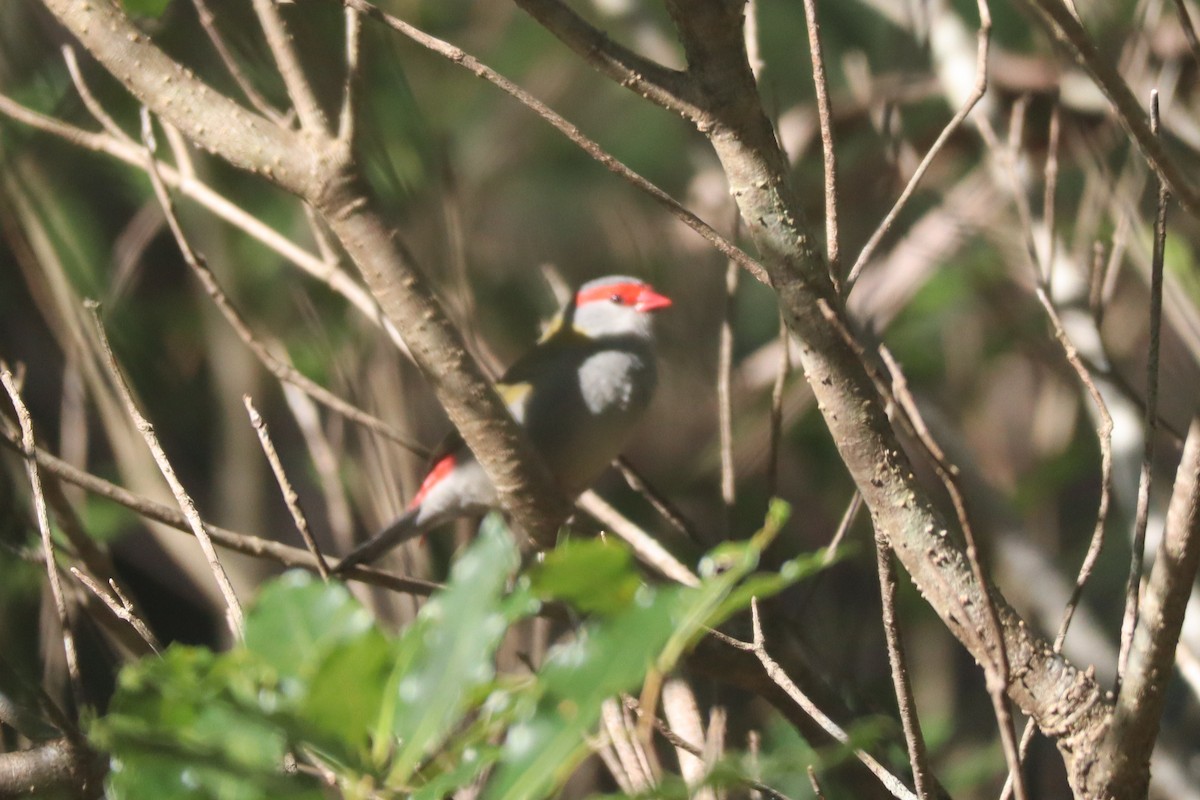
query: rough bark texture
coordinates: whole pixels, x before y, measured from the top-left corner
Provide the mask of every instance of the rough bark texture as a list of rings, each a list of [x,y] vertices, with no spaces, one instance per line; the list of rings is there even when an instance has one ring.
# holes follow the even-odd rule
[[[852,342],[825,263],[800,213],[783,154],[761,105],[745,51],[742,32],[744,4],[741,0],[667,1],[685,48],[691,75],[697,83],[703,112],[695,124],[708,136],[722,164],[743,219],[776,288],[789,326],[801,341],[799,359],[842,458],[863,495],[877,530],[882,532],[926,599],[979,662],[990,660],[995,646],[984,612],[984,596],[961,547],[949,536],[947,525],[917,479],[885,413],[885,406]],[[998,592],[992,592],[1011,666],[1008,693],[1024,712],[1034,717],[1043,732],[1057,740],[1078,796],[1101,797],[1106,791],[1093,782],[1090,752],[1107,730],[1111,707],[1091,675],[1076,669],[1039,636],[1034,635]]]
[[[1141,606],[1126,680],[1122,688],[1113,722],[1100,752],[1112,754],[1114,763],[1097,767],[1107,769],[1117,783],[1114,788],[1118,796],[1143,797],[1147,791],[1151,756],[1157,737],[1186,608],[1200,565],[1200,417],[1191,423],[1170,503],[1162,542],[1152,569]]]
[[[108,760],[87,749],[74,746],[65,739],[58,739],[30,749],[0,754],[0,798],[35,797],[64,795],[85,798],[101,797],[103,793],[103,780],[107,772]]]

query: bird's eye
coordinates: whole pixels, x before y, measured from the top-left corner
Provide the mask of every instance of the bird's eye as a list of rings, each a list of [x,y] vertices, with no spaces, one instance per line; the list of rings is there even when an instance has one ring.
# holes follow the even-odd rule
[[[611,302],[617,305],[624,305],[625,301],[622,295],[618,293],[613,293],[610,297]]]

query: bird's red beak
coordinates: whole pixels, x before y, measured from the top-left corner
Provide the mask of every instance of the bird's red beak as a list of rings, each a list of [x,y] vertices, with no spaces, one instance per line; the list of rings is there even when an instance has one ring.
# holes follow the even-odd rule
[[[637,296],[634,307],[638,312],[646,312],[668,307],[672,305],[672,301],[667,297],[656,292],[648,286],[642,287]]]

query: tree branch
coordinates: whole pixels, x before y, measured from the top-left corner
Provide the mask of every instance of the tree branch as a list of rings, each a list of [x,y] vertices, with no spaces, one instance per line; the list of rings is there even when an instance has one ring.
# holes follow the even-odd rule
[[[103,780],[108,768],[107,758],[84,748],[72,744],[65,739],[58,739],[28,750],[0,753],[0,797],[57,796],[56,792],[69,792],[71,797],[96,798],[103,796]]]
[[[1078,745],[1104,729],[1110,708],[1095,680],[1052,651],[1050,644],[1031,632],[998,591],[990,590],[1003,642],[989,641],[988,603],[961,547],[948,534],[947,525],[926,489],[920,485],[885,413],[885,406],[870,379],[833,289],[827,268],[801,212],[785,160],[758,97],[741,36],[742,4],[707,0],[668,0],[668,7],[686,51],[690,70],[702,92],[708,117],[701,125],[722,163],[743,218],[777,290],[789,326],[801,342],[798,355],[831,434],[872,515],[876,530],[884,534],[928,602],[977,660],[987,663],[1002,646],[1010,659],[1008,694],[1049,735],[1057,738],[1073,782],[1080,786],[1090,780]]]
[[[1081,24],[1059,0],[1019,0],[1019,4],[1027,9],[1048,33],[1070,54],[1077,64],[1087,72],[1111,103],[1121,125],[1136,143],[1157,174],[1164,180],[1171,192],[1191,215],[1200,218],[1200,193],[1187,177],[1184,171],[1165,149],[1161,140],[1152,132],[1141,104],[1112,64],[1102,58],[1091,38]]]
[[[559,525],[571,508],[522,430],[516,425],[482,369],[472,357],[429,286],[394,235],[352,159],[350,144],[309,129],[302,134],[277,127],[212,89],[156,47],[108,0],[44,0],[46,7],[148,108],[205,148],[239,168],[268,178],[312,205],[357,266],[388,319],[399,330],[443,407],[496,486],[501,501],[519,527],[543,546],[550,546]]]
[[[1115,783],[1124,786],[1123,796],[1144,796],[1147,786],[1150,759],[1158,733],[1167,690],[1186,609],[1200,565],[1200,417],[1194,417],[1190,426],[1169,507],[1163,537],[1141,605],[1127,672],[1117,705],[1109,740],[1110,751],[1115,760],[1112,769]]]
[[[670,69],[638,54],[613,41],[602,31],[593,26],[560,0],[513,0],[517,5],[593,67],[619,84],[636,92],[657,105],[692,119],[697,118],[696,96],[693,85],[686,73]]]

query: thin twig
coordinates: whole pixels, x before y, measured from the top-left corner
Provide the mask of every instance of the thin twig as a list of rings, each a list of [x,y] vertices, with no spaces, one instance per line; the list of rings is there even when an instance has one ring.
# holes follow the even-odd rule
[[[89,590],[108,607],[115,616],[131,626],[154,653],[161,654],[161,644],[147,625],[137,614],[132,604],[119,589],[115,581],[110,580],[111,592],[83,571],[75,567],[70,567],[71,573]]]
[[[1151,167],[1161,178],[1186,211],[1194,217],[1200,214],[1200,190],[1191,182],[1187,170],[1168,153],[1163,143],[1147,123],[1141,103],[1109,59],[1101,55],[1096,45],[1075,16],[1058,0],[1022,0],[1021,5],[1032,10],[1039,21],[1089,75],[1106,96],[1113,107],[1117,119],[1140,149]]]
[[[281,381],[295,386],[332,411],[385,437],[422,458],[428,454],[427,449],[411,440],[393,426],[344,400],[302,374],[293,366],[275,355],[256,338],[249,325],[221,287],[203,255],[192,248],[178,219],[172,199],[158,169],[158,164],[151,149],[144,165],[167,221],[186,263],[197,277],[205,291],[230,326],[251,352],[269,372]]]
[[[252,0],[252,5],[258,18],[267,43],[304,130],[316,135],[326,133],[329,126],[325,115],[307,78],[295,48],[290,31],[278,5],[272,0]]]
[[[328,566],[310,530],[307,519],[299,502],[299,498],[288,478],[272,441],[266,424],[255,407],[250,395],[244,395],[243,400],[252,426],[257,434],[264,453],[279,485],[285,503],[306,546],[313,557],[320,575],[324,581],[329,582],[330,572]]]
[[[361,40],[362,34],[361,13],[347,6],[344,10],[345,26],[345,53],[346,73],[343,85],[343,100],[339,117],[337,137],[344,144],[350,144],[354,138],[357,115],[356,101],[362,72],[361,55]]]
[[[658,570],[661,574],[686,586],[699,586],[699,579],[695,574],[668,552],[652,537],[628,519],[594,492],[589,490],[583,493],[576,502],[577,506],[585,512],[610,529],[630,546],[639,559]]]
[[[230,76],[254,108],[269,119],[282,126],[286,126],[289,118],[273,106],[257,90],[241,68],[217,28],[215,18],[206,0],[193,0],[198,18],[210,41]]]
[[[682,736],[663,720],[656,715],[652,719],[652,727],[673,747],[701,759],[704,757],[704,750],[700,747]],[[746,782],[753,790],[760,792],[776,800],[789,800],[788,796],[768,785],[763,783],[751,774]],[[627,695],[622,696],[624,704],[640,718],[645,714],[637,699]],[[757,740],[757,736],[751,731],[751,743]],[[753,743],[749,751],[754,752]]]
[[[520,87],[457,47],[430,35],[364,0],[341,0],[343,4],[379,21],[424,47],[446,58],[496,86],[536,113],[606,168],[649,196],[686,225],[694,230],[724,255],[735,262],[763,284],[770,286],[770,279],[762,265],[661,189],[631,169],[581,132],[577,127]]]
[[[978,550],[958,478],[958,468],[949,461],[928,430],[909,390],[902,371],[886,346],[881,344],[878,350],[891,376],[891,393],[924,447],[934,461],[935,470],[951,498],[965,543],[965,554],[980,592],[987,629],[983,642],[991,652],[992,659],[983,662],[985,681],[993,707],[1007,764],[1014,779],[1014,790],[1018,800],[1024,800],[1028,797],[1021,772],[1019,747],[1007,693],[1011,677],[1011,669],[1002,626],[979,557]]]
[[[644,497],[667,522],[678,531],[693,541],[701,542],[694,527],[674,504],[660,492],[653,487],[625,457],[621,456],[614,460],[613,464],[630,488]]]
[[[244,635],[244,621],[240,602],[193,500],[179,481],[171,464],[162,448],[152,425],[140,411],[109,342],[99,312],[99,304],[89,300],[84,302],[91,315],[101,355],[130,417],[141,434],[159,469],[169,486],[204,554],[214,578],[227,606],[227,621],[236,640],[240,641]]]
[[[823,51],[820,36],[820,24],[817,18],[816,0],[804,0],[804,7],[815,90],[823,157],[825,210],[826,245],[831,279],[837,291],[841,291],[842,276],[841,272],[837,202],[837,164],[832,131],[832,112],[828,93]]]
[[[65,596],[59,575],[46,504],[36,458],[36,446],[31,416],[21,397],[17,382],[7,365],[0,363],[0,380],[14,407],[21,433],[21,450],[25,459],[49,585],[60,629],[67,671],[77,713],[82,712],[87,706],[75,642]]]
[[[1091,399],[1099,418],[1096,428],[1097,438],[1101,456],[1101,490],[1092,537],[1078,573],[1072,593],[1064,610],[1064,614],[1054,641],[1054,648],[1057,653],[1061,650],[1074,613],[1080,601],[1082,593],[1101,551],[1113,487],[1113,474],[1112,436],[1114,423],[1106,403],[1066,332],[1058,313],[1047,294],[1039,288],[1037,295],[1051,322],[1055,336],[1062,347],[1066,358]]]
[[[751,600],[751,609],[753,629],[753,640],[750,644],[721,634],[720,639],[739,649],[750,652],[757,657],[770,679],[778,686],[831,737],[844,746],[851,747],[854,754],[893,796],[907,800],[917,800],[916,795],[904,785],[903,781],[888,771],[886,767],[863,749],[851,746],[849,735],[802,692],[782,668],[767,652],[760,618],[757,597]]]
[[[732,260],[726,269],[725,282],[724,310],[719,337],[717,375],[718,422],[721,463],[721,494],[724,507],[726,529],[730,523],[733,508],[736,501],[736,479],[733,455],[733,424],[731,383],[733,354],[733,317],[736,306],[736,295],[739,271]]]
[[[1194,60],[1199,67],[1200,65],[1200,40],[1198,40],[1197,35],[1184,0],[1172,0],[1179,18],[1180,25]]]
[[[855,489],[836,530],[827,547],[822,563],[828,565],[836,559],[841,543],[856,520],[863,506],[863,500],[861,492]]]
[[[933,797],[933,782],[926,757],[926,747],[918,719],[896,612],[897,596],[897,576],[891,547],[884,536],[876,536],[877,568],[881,591],[882,618],[893,682],[904,735],[914,779],[916,794],[923,800]]]
[[[825,796],[817,776],[816,771],[813,765],[809,764],[806,768],[807,775],[816,800],[825,800]]]
[[[574,51],[580,58],[614,82],[663,109],[693,120],[700,114],[695,96],[695,82],[688,72],[671,69],[624,46],[605,32],[594,27],[562,0],[513,0],[547,30]]]
[[[37,448],[35,455],[39,467],[66,482],[119,504],[150,520],[159,522],[181,532],[194,534],[189,521],[178,509],[135,494],[110,482],[79,469],[43,450]],[[213,542],[226,549],[260,559],[270,560],[283,566],[316,569],[315,560],[307,550],[245,534],[238,533],[206,522],[205,527]],[[440,588],[439,584],[362,566],[349,570],[343,577],[404,593],[427,596]],[[19,436],[0,430],[0,443],[19,453],[23,452]]]
[[[1157,431],[1158,377],[1161,336],[1163,278],[1167,207],[1170,196],[1166,182],[1160,179],[1158,189],[1158,203],[1154,231],[1154,243],[1151,270],[1149,319],[1149,346],[1147,358],[1147,368],[1143,450],[1139,481],[1129,574],[1126,587],[1126,602],[1122,624],[1117,676],[1114,692],[1119,698],[1123,678],[1127,668],[1137,622],[1140,586],[1142,576],[1146,533],[1149,515],[1149,506],[1155,438]],[[1151,127],[1157,136],[1159,128],[1158,92],[1154,89],[1151,94]]]
[[[1044,272],[1048,293],[1052,291],[1056,254],[1057,239],[1055,233],[1055,208],[1058,173],[1058,155],[1060,135],[1060,105],[1056,103],[1053,107],[1049,124],[1047,155],[1044,167],[1043,224],[1048,239],[1046,261]]]
[[[371,295],[346,272],[338,268],[335,261],[328,261],[309,252],[230,201],[207,185],[161,161],[154,165],[166,183],[292,263],[342,297],[374,324],[382,328],[396,346],[407,353],[406,346],[393,325],[387,320]],[[146,169],[145,148],[110,135],[84,130],[31,110],[0,93],[0,112],[37,130],[51,134],[82,148],[107,155],[140,169]]]
[[[1088,276],[1088,308],[1098,329],[1102,320],[1103,312],[1103,288],[1105,281],[1105,248],[1103,242],[1096,240],[1093,244]]]
[[[69,73],[76,90],[88,111],[96,121],[100,123],[103,129],[116,139],[133,145],[134,140],[121,128],[105,110],[92,93],[82,74],[74,48],[68,44],[63,44],[61,51]]]
[[[326,436],[316,405],[310,396],[293,386],[285,384],[283,388],[285,400],[304,440],[317,475],[318,483],[323,494],[328,522],[336,543],[348,549],[353,544],[354,528],[353,515],[345,487],[342,482],[342,460]]]
[[[607,740],[607,746],[600,751],[603,757],[610,750],[612,755],[605,759],[613,776],[629,794],[640,794],[648,792],[656,785],[658,777],[648,758],[646,749],[635,734],[636,724],[616,697],[611,697],[603,701],[601,709],[601,729]]]
[[[1162,541],[1146,587],[1143,613],[1139,620],[1130,659],[1114,714],[1113,729],[1127,745],[1117,756],[1136,769],[1142,769],[1149,761],[1159,729],[1166,700],[1167,676],[1171,675],[1189,598],[1192,594],[1200,561],[1200,416],[1195,416],[1191,422],[1168,508]]]
[[[784,391],[791,368],[790,345],[791,332],[786,323],[786,318],[780,312],[779,325],[779,357],[771,394],[771,402],[769,418],[769,436],[766,481],[767,497],[778,496],[779,459],[781,447]]]
[[[905,188],[891,209],[864,246],[846,279],[844,293],[849,294],[862,271],[873,255],[875,250],[911,197],[934,159],[944,145],[960,126],[986,92],[988,82],[987,71],[991,26],[991,18],[987,0],[976,0],[980,16],[980,25],[977,35],[977,61],[975,83],[971,93],[937,138],[916,169]]]

